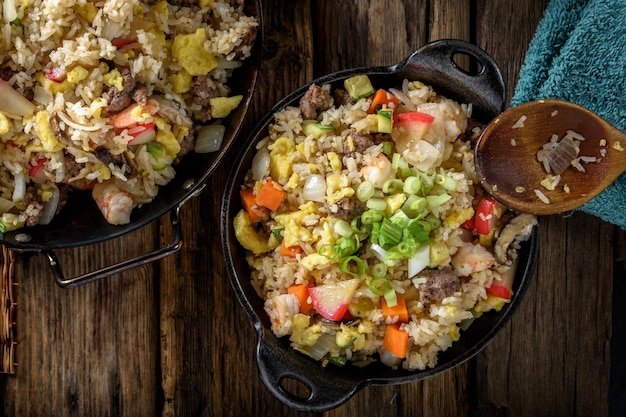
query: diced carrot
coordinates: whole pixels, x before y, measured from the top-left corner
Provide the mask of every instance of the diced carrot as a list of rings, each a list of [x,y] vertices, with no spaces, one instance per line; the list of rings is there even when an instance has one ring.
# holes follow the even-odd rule
[[[271,179],[262,185],[258,192],[256,196],[256,203],[273,211],[277,209],[281,203],[284,197],[285,193],[280,187],[274,180]]]
[[[386,298],[382,298],[382,312],[385,317],[389,317],[398,316],[398,323],[407,323],[409,320],[408,310],[407,310],[405,298],[401,296],[397,296],[397,303],[394,307],[389,307],[385,299]]]
[[[295,295],[298,299],[300,303],[299,309],[300,313],[306,314],[310,312],[313,308],[313,304],[308,302],[309,294],[307,289],[314,286],[311,282],[306,284],[295,284],[289,287],[287,291],[291,294]]]
[[[394,109],[398,106],[399,100],[396,96],[390,93],[383,89],[378,89],[372,99],[370,106],[367,112],[370,114],[376,113],[379,110],[384,106]]]
[[[387,325],[383,341],[383,348],[390,353],[399,358],[404,358],[406,355],[408,350],[409,336],[407,332],[400,329],[400,323],[393,324]]]
[[[257,204],[253,189],[250,188],[246,189],[241,189],[240,194],[242,200],[243,208],[247,211],[251,221],[255,222],[261,220],[263,217],[263,208]]]
[[[284,239],[281,243],[279,250],[280,255],[290,257],[296,257],[296,255],[303,253],[303,249],[299,245],[287,246],[285,245],[285,241]]]

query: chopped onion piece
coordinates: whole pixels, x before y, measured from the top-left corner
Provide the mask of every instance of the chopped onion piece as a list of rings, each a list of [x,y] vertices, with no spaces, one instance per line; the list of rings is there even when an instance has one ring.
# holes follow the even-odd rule
[[[12,197],[13,202],[18,202],[23,200],[25,196],[26,188],[26,182],[24,173],[20,172],[14,176],[14,189]]]
[[[225,131],[225,125],[214,124],[216,125],[210,125],[204,126],[199,130],[195,146],[195,153],[206,153],[218,151],[221,147]]]
[[[402,361],[402,359],[383,349],[380,353],[380,358],[381,362],[387,366],[391,367],[398,366]]]
[[[0,197],[0,214],[6,213],[8,211],[14,206],[14,203],[11,201],[7,199]]]
[[[241,67],[242,63],[241,61],[235,60],[227,60],[225,57],[221,56],[217,56],[217,68],[224,69],[235,69]]]
[[[49,224],[52,220],[57,210],[60,198],[60,193],[59,188],[53,185],[52,189],[50,190],[52,193],[52,197],[47,201],[43,204],[43,208],[41,212],[38,224],[43,225]]]
[[[253,159],[252,166],[252,173],[254,181],[259,181],[265,177],[269,169],[270,165],[270,157],[269,152],[266,147],[262,147],[256,154]]]
[[[18,17],[15,5],[15,1],[13,0],[4,0],[3,5],[3,11],[4,19],[5,23],[9,23],[12,22]]]
[[[303,196],[306,200],[320,202],[324,202],[325,198],[326,190],[326,183],[325,179],[322,175],[314,174],[308,177],[304,185],[303,192]]]
[[[326,333],[319,337],[316,343],[312,346],[303,347],[306,353],[310,355],[313,359],[317,360],[321,360],[330,350],[336,346],[336,336]]]
[[[36,106],[14,89],[8,83],[1,79],[0,80],[0,111],[20,116],[27,116],[35,112]]]
[[[430,264],[430,245],[424,245],[417,249],[416,253],[408,260],[408,277],[412,278],[424,269]]]

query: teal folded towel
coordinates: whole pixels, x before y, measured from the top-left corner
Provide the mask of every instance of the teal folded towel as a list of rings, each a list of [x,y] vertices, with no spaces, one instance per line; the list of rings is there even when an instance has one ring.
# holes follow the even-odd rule
[[[626,0],[551,0],[530,44],[510,106],[542,98],[558,98],[574,102],[595,112],[621,130],[626,130]],[[579,209],[626,229],[626,174],[622,174],[611,186]]]

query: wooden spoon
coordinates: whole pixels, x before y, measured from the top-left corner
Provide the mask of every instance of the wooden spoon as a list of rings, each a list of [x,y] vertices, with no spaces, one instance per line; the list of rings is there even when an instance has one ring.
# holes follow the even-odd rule
[[[593,112],[573,103],[555,99],[546,99],[526,103],[509,109],[494,119],[484,130],[475,147],[475,164],[478,176],[484,188],[500,202],[517,211],[541,215],[561,213],[580,207],[601,192],[626,170],[626,135]],[[552,191],[541,185],[542,181],[554,183],[554,174],[549,174],[537,157],[537,153],[556,133],[560,141],[570,129],[586,138],[580,142],[578,157],[596,157],[598,162],[581,162],[585,173],[570,165],[560,175],[560,179]],[[548,199],[548,204],[540,198],[541,193]],[[552,175],[548,181],[543,180]]]

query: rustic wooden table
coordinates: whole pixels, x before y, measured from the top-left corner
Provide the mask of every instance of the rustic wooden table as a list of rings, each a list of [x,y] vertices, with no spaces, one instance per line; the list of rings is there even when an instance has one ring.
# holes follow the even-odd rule
[[[273,397],[259,379],[254,357],[255,332],[232,292],[223,263],[218,220],[223,187],[230,165],[227,159],[210,179],[206,191],[182,207],[184,245],[179,254],[73,290],[57,288],[44,256],[19,254],[14,267],[18,286],[16,374],[0,376],[1,415],[157,416],[266,416],[311,415],[291,410]],[[364,388],[340,408],[323,414],[327,416],[521,416],[609,416],[613,301],[626,295],[621,278],[624,274],[625,233],[591,216],[578,213],[566,218],[559,216],[541,218],[539,262],[530,287],[516,315],[488,347],[469,362],[430,379],[398,386]],[[283,95],[317,76],[350,67],[395,64],[427,41],[455,37],[473,42],[490,53],[503,68],[511,96],[527,48],[548,0],[480,0],[471,2],[452,0],[264,0],[264,35],[262,71],[244,134]],[[57,253],[68,277],[147,251],[169,242],[171,232],[167,218],[112,242]],[[615,309],[625,310],[616,302]]]

